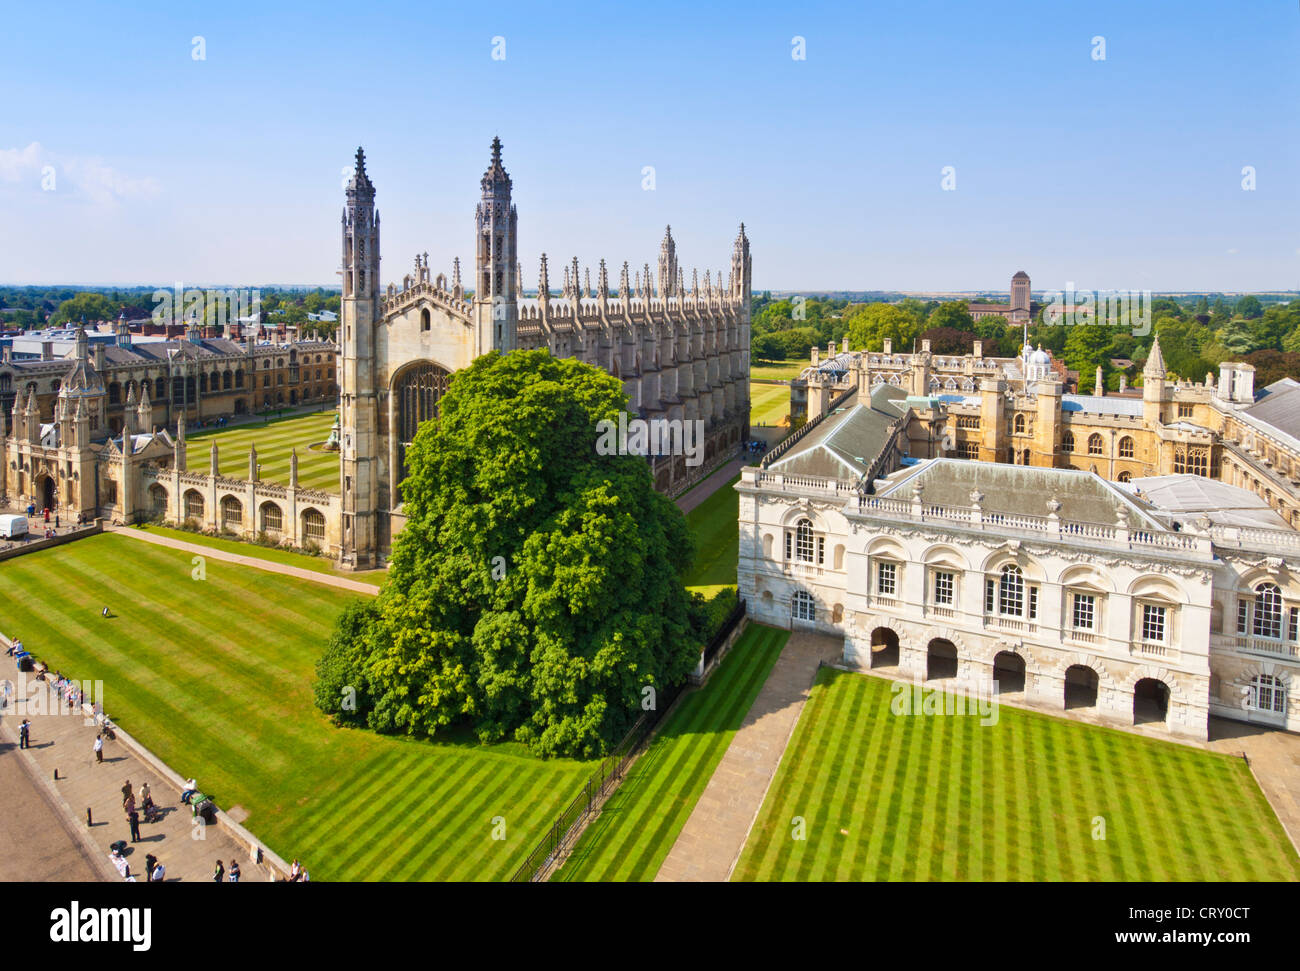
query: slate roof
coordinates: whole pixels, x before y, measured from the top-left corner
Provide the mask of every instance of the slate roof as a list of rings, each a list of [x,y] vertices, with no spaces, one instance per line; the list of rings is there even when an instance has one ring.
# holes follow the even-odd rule
[[[877,487],[877,495],[911,499],[915,485],[922,484],[924,504],[970,508],[972,490],[983,493],[981,506],[985,514],[1048,516],[1048,499],[1056,498],[1062,505],[1058,513],[1062,520],[1115,525],[1121,508],[1127,509],[1132,525],[1143,521],[1150,528],[1164,529],[1164,525],[1152,517],[1156,507],[1094,474],[1083,471],[942,458],[924,461],[909,475],[899,477],[883,488]]]
[[[1300,439],[1300,395],[1295,393],[1300,387],[1300,383],[1291,378],[1284,378],[1267,386],[1258,393],[1256,403],[1245,409],[1245,413],[1253,418],[1273,426],[1293,437]]]
[[[1215,524],[1264,528],[1289,529],[1287,523],[1260,497],[1248,490],[1196,475],[1182,474],[1136,478],[1117,487],[1141,493],[1142,497],[1154,505],[1175,515],[1192,519],[1204,514]]]
[[[866,474],[905,412],[900,406],[906,395],[901,388],[882,384],[873,390],[867,403],[858,402],[859,393],[854,391],[843,406],[826,416],[789,451],[769,466],[770,470],[789,474],[852,479],[857,479]]]

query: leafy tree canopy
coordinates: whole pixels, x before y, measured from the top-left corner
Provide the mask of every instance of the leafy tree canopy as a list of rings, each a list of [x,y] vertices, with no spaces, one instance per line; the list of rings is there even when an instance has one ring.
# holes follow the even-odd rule
[[[538,351],[486,355],[456,375],[440,404],[440,419],[424,423],[407,453],[408,474],[401,489],[408,522],[394,543],[389,579],[368,614],[345,614],[318,671],[317,699],[326,712],[387,732],[432,736],[455,725],[470,725],[482,741],[519,740],[540,754],[591,758],[619,739],[641,713],[645,686],[660,690],[683,681],[698,660],[706,619],[700,603],[689,600],[680,579],[693,554],[684,518],[674,504],[654,490],[646,461],[634,455],[597,455],[598,424],[628,407],[620,381],[590,365]],[[358,686],[355,715],[340,704],[344,685]]]

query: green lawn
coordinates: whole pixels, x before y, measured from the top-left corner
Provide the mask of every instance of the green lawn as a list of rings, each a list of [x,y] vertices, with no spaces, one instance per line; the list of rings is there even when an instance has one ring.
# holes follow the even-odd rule
[[[687,694],[661,727],[648,750],[635,763],[631,772],[584,834],[571,856],[552,880],[635,881],[654,878],[762,686],[789,635],[787,631],[751,624],[703,688]]]
[[[351,571],[338,569],[333,559],[323,556],[315,556],[278,548],[260,546],[256,544],[206,535],[153,524],[138,526],[134,528],[191,543],[325,574],[344,577],[378,585],[388,576],[387,570]]]
[[[750,389],[751,411],[750,422],[752,426],[782,426],[789,412],[790,388],[785,385],[764,384],[751,382]]]
[[[1198,880],[1299,880],[1300,862],[1244,762],[1225,755],[1002,706],[996,726],[981,726],[978,716],[895,716],[890,713],[891,681],[823,668],[736,870],[736,880],[1167,881]],[[792,839],[794,817],[805,820],[805,840]],[[1105,819],[1105,840],[1093,839],[1094,817]]]
[[[687,588],[709,597],[724,587],[737,588],[739,494],[733,489],[740,476],[734,476],[686,516],[688,528],[694,537],[697,545],[695,559],[686,576]]]
[[[285,484],[289,481],[290,452],[295,447],[299,455],[299,487],[337,493],[339,489],[339,453],[313,450],[308,446],[326,441],[336,416],[335,410],[331,409],[322,412],[269,421],[260,421],[225,428],[187,432],[187,465],[190,470],[208,471],[211,445],[214,439],[218,445],[220,473],[238,479],[248,478],[249,444],[256,446],[262,481]]]
[[[750,375],[752,379],[791,380],[798,377],[803,370],[811,365],[810,358],[801,360],[764,362],[751,361]]]
[[[251,813],[245,824],[283,858],[301,857],[315,878],[331,880],[496,880],[508,878],[592,769],[589,763],[535,760],[519,745],[436,744],[333,727],[313,706],[311,687],[315,662],[348,595],[330,586],[209,560],[206,581],[192,580],[190,554],[107,533],[7,561],[0,570],[0,626],[57,669],[78,679],[103,680],[108,713],[182,775],[193,775],[224,809],[239,804]],[[504,818],[505,839],[493,840],[494,817]],[[115,617],[101,619],[101,606],[110,605]]]

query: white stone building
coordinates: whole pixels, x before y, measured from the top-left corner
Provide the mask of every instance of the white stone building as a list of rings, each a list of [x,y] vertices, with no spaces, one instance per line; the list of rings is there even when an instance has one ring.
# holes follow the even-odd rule
[[[739,581],[751,618],[774,626],[811,629],[843,637],[846,663],[918,680],[956,679],[970,686],[997,681],[1000,693],[1025,702],[1122,724],[1161,723],[1173,735],[1205,740],[1211,714],[1300,730],[1300,709],[1292,695],[1300,620],[1300,537],[1260,497],[1241,489],[1187,474],[1112,483],[1091,472],[943,458],[914,461],[905,454],[918,400],[887,386],[860,403],[855,387],[790,443],[741,475]]]

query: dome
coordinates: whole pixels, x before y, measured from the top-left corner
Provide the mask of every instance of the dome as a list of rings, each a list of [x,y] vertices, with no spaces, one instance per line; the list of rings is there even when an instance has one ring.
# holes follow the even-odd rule
[[[1050,365],[1051,359],[1049,353],[1041,349],[1041,347],[1032,352],[1028,360],[1030,364],[1037,365]]]

